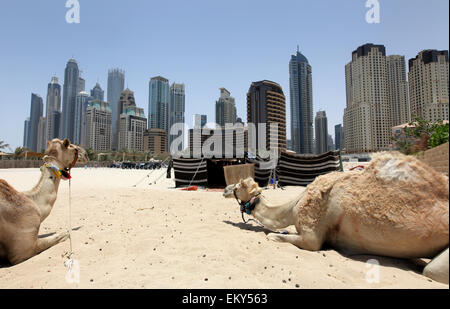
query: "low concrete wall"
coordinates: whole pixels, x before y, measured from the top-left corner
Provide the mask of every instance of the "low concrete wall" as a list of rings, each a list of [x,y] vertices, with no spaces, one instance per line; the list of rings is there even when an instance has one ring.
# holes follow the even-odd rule
[[[419,159],[435,169],[436,170],[448,176],[449,174],[449,143],[447,143],[426,151],[418,155]]]
[[[41,160],[0,160],[0,169],[22,168],[38,168],[43,165],[43,161]],[[105,167],[109,166],[112,162],[107,161],[103,162],[90,161],[87,165],[89,167]],[[76,167],[83,167],[86,165],[84,164],[77,164]]]

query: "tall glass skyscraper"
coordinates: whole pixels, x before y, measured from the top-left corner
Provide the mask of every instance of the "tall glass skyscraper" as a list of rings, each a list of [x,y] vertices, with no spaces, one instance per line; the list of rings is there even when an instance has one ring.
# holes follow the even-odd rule
[[[107,100],[109,104],[110,108],[112,112],[112,146],[113,150],[118,150],[118,132],[119,128],[116,126],[119,122],[120,116],[117,111],[118,111],[118,103],[120,99],[121,93],[124,89],[125,83],[125,72],[120,69],[117,68],[109,70],[108,75],[107,96]]]
[[[61,112],[61,86],[58,81],[58,78],[54,76],[51,81],[48,85],[47,97],[46,106],[46,139],[50,141],[51,140],[60,136],[60,132],[59,121],[57,125],[54,122],[53,112],[58,111],[56,112]]]
[[[167,134],[169,130],[168,116],[169,102],[169,81],[165,77],[158,76],[151,78],[149,85],[149,104],[148,125],[149,129],[156,128],[163,129]]]
[[[169,144],[169,148],[174,140],[180,136],[184,136],[184,130],[180,134],[174,135],[170,135],[170,130],[174,124],[183,124],[184,128],[185,120],[185,88],[184,84],[178,84],[174,83],[170,86],[169,113],[169,125],[168,130],[169,128],[168,136]],[[183,142],[177,150],[181,151],[184,149],[184,139]]]
[[[89,102],[93,100],[93,98],[89,96],[89,94],[83,91],[80,91],[76,98],[75,119],[74,138],[73,143],[78,145],[85,146],[86,145],[85,141],[86,129],[86,112]]]
[[[65,73],[63,91],[62,123],[62,138],[68,138],[72,141],[74,138],[74,131],[75,113],[76,97],[78,93],[79,81],[79,70],[77,62],[72,57],[68,62],[66,66]]]
[[[291,56],[291,59],[289,64],[290,84],[291,119],[291,134],[292,150],[300,154],[310,154],[314,153],[313,144],[313,105],[312,82],[312,69],[306,57],[297,50],[296,54]]]
[[[43,116],[43,99],[38,95],[33,93],[31,96],[30,120],[29,127],[28,143],[27,146],[30,150],[34,151],[38,151],[38,131],[40,118]]]

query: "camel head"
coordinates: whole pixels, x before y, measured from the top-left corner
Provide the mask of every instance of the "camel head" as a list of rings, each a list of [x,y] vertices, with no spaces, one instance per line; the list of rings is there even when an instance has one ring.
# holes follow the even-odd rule
[[[70,140],[66,139],[62,140],[58,139],[54,139],[47,143],[47,149],[45,153],[45,157],[42,159],[46,162],[51,162],[56,164],[61,169],[70,170],[74,166],[76,162],[83,163],[87,163],[88,159],[87,152],[82,148],[76,145],[71,144]]]
[[[233,198],[237,197],[240,201],[244,202],[248,202],[254,197],[262,193],[262,189],[258,185],[251,177],[246,179],[242,179],[239,183],[229,186],[225,188],[223,196],[226,198]]]

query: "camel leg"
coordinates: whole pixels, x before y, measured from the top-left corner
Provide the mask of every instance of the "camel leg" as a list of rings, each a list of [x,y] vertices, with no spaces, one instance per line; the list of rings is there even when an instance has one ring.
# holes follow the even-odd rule
[[[424,268],[423,275],[435,281],[447,284],[449,284],[449,250],[448,248],[436,257]]]
[[[23,246],[19,246],[15,248],[9,255],[8,259],[12,265],[16,265],[50,248],[55,245],[68,239],[70,233],[66,232],[65,233],[59,234],[45,238],[34,240],[33,243],[37,244],[33,247],[23,248]]]
[[[271,240],[278,242],[287,242],[292,244],[302,249],[310,251],[317,251],[321,249],[323,243],[322,239],[321,239],[312,233],[305,236],[296,234],[283,234],[271,233],[266,236]]]
[[[69,238],[69,234],[68,232],[64,232],[64,233],[59,234],[45,238],[39,239],[38,240],[35,252],[36,255],[48,249],[61,242],[63,242]]]

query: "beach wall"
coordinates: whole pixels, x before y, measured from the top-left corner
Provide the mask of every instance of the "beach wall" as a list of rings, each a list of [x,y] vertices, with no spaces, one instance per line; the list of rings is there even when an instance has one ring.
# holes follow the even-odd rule
[[[38,168],[43,165],[43,164],[42,160],[0,160],[0,169],[22,168]],[[107,161],[101,162],[91,161],[87,164],[88,167],[107,167],[113,162]],[[85,165],[86,164],[77,164],[76,167],[84,167]]]
[[[448,176],[449,174],[449,143],[447,143],[426,151],[418,155],[419,159],[435,169],[436,170]]]

